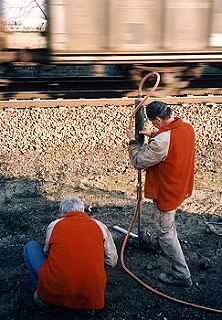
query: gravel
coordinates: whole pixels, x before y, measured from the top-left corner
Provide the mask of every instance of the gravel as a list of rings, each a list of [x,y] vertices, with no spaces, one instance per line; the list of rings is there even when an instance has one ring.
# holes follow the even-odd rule
[[[55,189],[55,184],[74,185],[83,189],[91,180],[95,182],[103,179],[104,183],[111,183],[110,179],[116,176],[118,181],[125,175],[129,178],[135,175],[135,171],[129,164],[127,149],[127,143],[126,130],[133,107],[111,106],[98,107],[92,106],[84,106],[72,108],[24,109],[8,109],[0,111],[0,174],[4,177],[27,177],[39,181],[44,181],[45,189]],[[208,172],[219,173],[222,163],[222,159],[219,155],[222,148],[222,106],[213,104],[205,105],[181,105],[173,108],[179,115],[193,124],[197,137],[197,172]],[[6,188],[6,196],[10,197],[12,185]],[[0,201],[4,201],[5,194],[2,190],[0,194]],[[127,185],[122,185],[123,192]]]

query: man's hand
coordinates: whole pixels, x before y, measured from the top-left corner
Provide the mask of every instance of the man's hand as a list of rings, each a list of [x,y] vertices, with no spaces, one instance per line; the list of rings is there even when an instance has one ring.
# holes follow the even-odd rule
[[[150,137],[158,131],[159,130],[154,128],[150,129],[146,128],[148,129],[142,130],[138,133],[143,134],[146,136]]]

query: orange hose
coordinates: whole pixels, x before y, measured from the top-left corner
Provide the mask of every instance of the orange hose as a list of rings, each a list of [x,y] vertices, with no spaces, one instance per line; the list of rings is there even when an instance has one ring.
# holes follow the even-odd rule
[[[137,213],[140,203],[139,205],[140,199],[137,203],[135,212],[129,227],[127,234],[124,239],[121,249],[120,258],[122,267],[131,277],[148,290],[153,293],[162,298],[164,298],[172,302],[180,304],[205,311],[210,312],[221,314],[222,314],[222,310],[215,309],[200,305],[189,302],[175,298],[164,293],[152,287],[143,281],[141,279],[128,269],[124,261],[124,253],[130,232],[131,232],[135,222],[137,219]]]
[[[135,280],[145,288],[151,292],[162,298],[164,298],[170,301],[171,302],[198,309],[204,311],[211,312],[219,314],[222,314],[222,310],[212,308],[183,300],[178,299],[168,295],[152,287],[148,284],[143,281],[136,275],[128,269],[124,261],[124,253],[125,249],[129,236],[130,233],[138,217],[139,207],[140,209],[140,203],[142,199],[142,191],[140,186],[139,191],[140,195],[139,193],[137,200],[135,212],[129,226],[127,234],[124,239],[121,249],[120,258],[123,269]],[[156,75],[157,79],[157,80],[154,86],[151,90],[150,92],[153,92],[157,87],[159,83],[160,79],[160,77],[158,73],[154,72],[150,73],[142,79],[139,88],[139,95],[142,96],[142,89],[143,85],[146,80],[147,79],[153,75]],[[131,130],[131,126],[133,117],[135,114],[148,98],[148,94],[138,105],[135,109],[130,118],[130,123],[129,130]]]
[[[142,94],[142,88],[144,84],[144,83],[147,79],[153,77],[151,76],[156,76],[156,82],[152,89],[150,90],[149,95],[146,95],[144,99],[139,103],[132,113],[130,117],[129,127],[128,130],[128,137],[133,125],[133,120],[136,113],[144,104],[145,102],[151,94],[155,91],[158,86],[160,81],[160,77],[159,73],[155,72],[153,72],[148,74],[141,80],[138,91],[138,94],[141,98]]]

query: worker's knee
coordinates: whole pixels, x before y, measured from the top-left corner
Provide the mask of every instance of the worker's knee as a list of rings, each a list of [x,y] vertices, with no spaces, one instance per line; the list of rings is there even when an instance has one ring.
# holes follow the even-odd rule
[[[163,236],[168,234],[169,233],[175,233],[176,230],[175,225],[175,211],[170,211],[172,212],[163,212],[160,214],[159,221],[160,234],[164,235]]]

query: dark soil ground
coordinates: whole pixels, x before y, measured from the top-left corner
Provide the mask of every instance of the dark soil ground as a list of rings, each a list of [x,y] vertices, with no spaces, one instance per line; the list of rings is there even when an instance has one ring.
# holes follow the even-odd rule
[[[25,243],[31,239],[36,239],[43,245],[46,227],[55,218],[58,212],[58,202],[47,198],[40,192],[38,181],[1,177],[0,182],[1,191],[5,188],[6,183],[12,185],[3,199],[1,199],[0,228],[0,320],[11,320],[41,320],[96,319],[119,320],[138,319],[163,320],[180,319],[184,320],[199,319],[203,320],[222,319],[222,314],[218,315],[201,311],[169,302],[147,291],[124,272],[119,261],[117,268],[108,271],[109,278],[106,294],[106,308],[93,317],[87,314],[61,310],[41,310],[33,302],[29,275],[23,261],[22,250]],[[209,204],[215,207],[215,202],[210,201],[210,195],[201,200],[203,208],[204,204],[208,209],[205,213],[197,210],[198,206],[189,207],[189,213],[183,207],[177,211],[177,225],[179,237],[192,274],[194,285],[190,288],[177,288],[161,284],[158,280],[158,274],[169,267],[161,252],[149,252],[149,250],[140,249],[136,240],[129,239],[125,256],[126,263],[133,272],[146,282],[155,288],[174,297],[213,308],[222,309],[222,280],[221,276],[222,254],[222,237],[211,232],[206,225],[206,221],[222,221],[221,215],[209,214]],[[111,227],[116,224],[127,229],[134,210],[132,199],[127,203],[120,205],[109,205],[97,203],[93,205],[93,200],[90,214],[108,225],[114,236],[118,250],[121,246],[122,239]],[[147,230],[152,223],[152,205],[149,201],[143,204],[142,227]],[[102,199],[105,192],[112,196],[110,191],[99,190]],[[115,197],[122,196],[117,191]],[[88,190],[81,190],[82,194]]]

